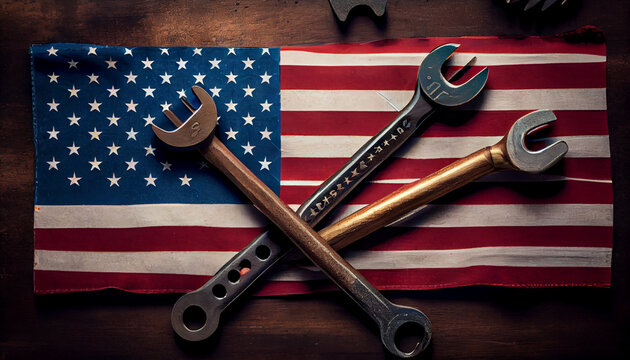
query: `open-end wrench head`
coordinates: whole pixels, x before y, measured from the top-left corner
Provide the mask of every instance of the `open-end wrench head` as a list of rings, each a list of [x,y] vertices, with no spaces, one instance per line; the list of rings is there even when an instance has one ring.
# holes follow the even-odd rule
[[[511,128],[506,137],[506,147],[509,160],[516,169],[526,172],[533,173],[541,172],[546,170],[557,163],[568,151],[568,146],[566,142],[562,141],[558,141],[542,149],[535,151],[528,150],[525,143],[526,136],[534,130],[544,125],[554,122],[556,118],[552,111],[548,110],[539,110],[528,114],[518,119]]]
[[[216,125],[217,119],[217,111],[216,106],[210,95],[199,86],[193,86],[192,91],[198,99],[201,105],[193,113],[183,124],[174,130],[170,131],[166,131],[155,125],[152,125],[152,129],[158,138],[165,143],[171,146],[181,148],[187,148],[195,146],[207,139],[212,133]],[[175,115],[170,110],[166,110],[165,113],[173,122]]]
[[[459,46],[459,44],[446,44],[438,47],[429,53],[422,62],[418,74],[420,86],[425,95],[437,104],[445,106],[459,106],[473,99],[483,88],[487,81],[489,72],[487,67],[482,70],[477,74],[465,83],[460,85],[454,85],[447,81],[441,73],[441,69],[443,65]]]
[[[395,314],[384,327],[381,325],[381,340],[385,347],[393,354],[401,358],[410,358],[415,356],[427,348],[432,338],[432,326],[430,321],[426,315],[420,311],[410,307],[398,305],[394,305],[394,310]],[[413,349],[407,351],[401,350],[397,342],[397,337],[400,331],[404,331],[403,326],[411,325],[408,329],[416,332],[421,329],[420,339],[418,339]]]

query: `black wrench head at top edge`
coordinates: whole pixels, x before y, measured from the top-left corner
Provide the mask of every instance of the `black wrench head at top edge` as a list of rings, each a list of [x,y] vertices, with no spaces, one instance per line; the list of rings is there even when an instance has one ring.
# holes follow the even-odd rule
[[[487,67],[463,84],[459,85],[454,85],[445,79],[441,71],[442,66],[452,55],[459,46],[459,44],[445,44],[436,48],[427,55],[421,63],[418,75],[419,84],[424,94],[436,104],[444,106],[458,106],[468,102],[477,96],[484,87],[487,82],[489,71]]]

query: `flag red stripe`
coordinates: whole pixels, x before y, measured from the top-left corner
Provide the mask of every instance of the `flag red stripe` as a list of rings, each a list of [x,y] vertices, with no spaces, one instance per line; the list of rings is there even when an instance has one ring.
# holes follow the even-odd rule
[[[448,43],[462,44],[457,52],[504,53],[544,54],[549,53],[577,53],[599,55],[606,56],[606,51],[601,34],[602,44],[567,42],[565,38],[559,36],[555,38],[551,37],[537,37],[519,38],[482,36],[478,37],[447,37],[385,40],[361,44],[329,44],[317,46],[301,46],[281,47],[281,52],[289,50],[304,51],[323,53],[387,53],[394,52],[407,53],[428,52],[438,46]]]
[[[114,228],[101,228],[35,229],[35,249],[45,250],[76,251],[206,251],[238,251],[243,248],[262,232],[263,228],[234,228],[187,226],[170,226],[166,227]]]
[[[476,266],[467,268],[379,270],[365,270],[360,272],[375,286],[381,290],[433,289],[472,285],[496,285],[514,287],[528,287],[532,288],[562,286],[610,286],[611,268],[519,267]],[[99,290],[107,288],[115,288],[133,292],[146,293],[183,293],[197,289],[211,278],[206,276],[158,274],[116,273],[103,273],[48,271],[34,270],[35,293],[42,294]],[[328,291],[336,289],[328,279],[306,283],[294,282],[283,282],[267,283],[254,294],[266,296]]]
[[[512,227],[454,228],[425,228],[393,227],[379,230],[352,245],[352,249],[366,249],[382,251],[421,250],[446,250],[492,246],[526,246],[593,247],[612,247],[612,227],[576,226],[548,226],[539,228],[523,227]],[[416,216],[422,216],[421,212]]]
[[[599,227],[587,226],[581,227],[559,226],[541,228],[521,227],[428,228],[391,227],[380,230],[361,240],[352,247],[376,250],[437,250],[467,248],[486,246],[551,246],[612,247],[612,227]],[[261,233],[262,229],[254,233],[251,229],[217,228],[206,228],[203,233],[195,227],[152,227],[135,229],[131,234],[125,234],[126,229],[103,228],[93,229],[36,229],[35,249],[42,250],[103,252],[146,251],[239,251]],[[213,235],[231,233],[233,238]],[[245,238],[239,234],[242,230],[251,235]],[[173,236],[179,239],[191,238],[184,241],[173,241]],[[416,216],[421,217],[423,213],[419,212]]]
[[[312,180],[321,181],[325,180],[345,164],[348,159],[342,158],[282,158],[281,163],[281,179],[286,180]],[[450,164],[457,159],[409,159],[397,158],[388,160],[375,173],[371,179],[376,180],[399,179],[420,179]],[[610,158],[565,158],[559,164],[544,173],[577,178],[611,180]]]
[[[386,125],[395,119],[397,112],[348,112],[326,111],[285,111],[281,113],[282,121],[282,135],[353,135],[372,136],[382,129]],[[435,121],[422,133],[422,137],[471,136],[501,136],[515,120],[525,115],[531,111],[447,111],[435,115]],[[553,111],[558,120],[549,129],[550,136],[603,135],[608,135],[608,129],[606,111]]]
[[[325,66],[319,67],[286,65],[281,67],[281,89],[342,90],[415,90],[417,79],[418,66],[375,66],[345,67]],[[599,63],[574,63],[490,66],[490,75],[485,88],[494,90],[580,88],[602,88],[606,87],[605,62]],[[479,66],[473,66],[457,84],[463,83],[484,68]],[[532,72],[537,72],[543,74],[547,73],[551,76],[531,76]]]
[[[486,182],[479,182],[470,184],[433,202],[440,204],[534,204],[560,203],[573,204],[603,204],[608,203],[612,197],[612,185],[608,183],[600,183],[577,181],[550,181],[546,182],[514,182],[508,183]],[[403,184],[388,184],[379,183],[363,186],[351,195],[347,202],[354,204],[369,204],[399,189]],[[281,199],[287,204],[301,204],[316,190],[318,186],[282,186],[281,191]]]

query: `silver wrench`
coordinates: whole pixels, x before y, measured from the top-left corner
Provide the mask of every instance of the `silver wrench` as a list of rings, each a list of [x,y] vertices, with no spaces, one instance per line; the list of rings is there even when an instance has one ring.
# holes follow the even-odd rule
[[[432,99],[437,105],[454,106],[462,104],[474,98],[484,86],[488,76],[487,67],[463,85],[455,86],[449,83],[440,72],[442,65],[459,45],[449,44],[438,47],[425,58],[420,67],[423,79],[419,78],[413,98],[399,114],[397,118],[358,150],[345,166],[332,176],[297,210],[298,214],[311,225],[315,225],[331,211],[352,189],[407,140],[417,128],[426,122],[435,109],[425,97]],[[267,230],[230,260],[202,287],[181,297],[174,306],[171,316],[172,325],[176,333],[183,338],[190,341],[197,341],[205,339],[212,335],[218,326],[221,312],[253,283],[259,277],[293,248],[289,242],[278,236],[271,236]],[[203,327],[192,329],[185,325],[184,313],[193,308],[200,309],[205,316]],[[240,275],[243,268],[249,269],[246,275]]]

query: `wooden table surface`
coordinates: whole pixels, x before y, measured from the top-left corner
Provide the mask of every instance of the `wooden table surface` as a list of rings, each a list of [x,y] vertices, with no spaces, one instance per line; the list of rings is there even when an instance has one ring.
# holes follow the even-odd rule
[[[159,359],[210,358],[216,359],[291,358],[308,359],[387,358],[374,324],[340,293],[270,298],[243,298],[223,317],[221,330],[208,342],[192,346],[177,341],[170,327],[170,310],[178,295],[139,295],[113,290],[76,294],[37,296],[32,293],[33,229],[33,140],[28,46],[33,43],[70,42],[134,46],[272,46],[337,42],[361,42],[387,38],[474,35],[548,35],[570,31],[587,24],[602,28],[608,41],[607,96],[614,185],[614,250],[611,289],[569,288],[532,290],[478,287],[418,292],[386,292],[386,296],[396,302],[418,307],[428,314],[434,325],[434,342],[422,358],[449,359],[542,358],[546,359],[619,358],[628,356],[630,247],[629,203],[630,129],[630,58],[630,0],[588,1],[572,0],[560,11],[523,13],[499,0],[459,0],[389,1],[385,18],[375,19],[366,11],[356,11],[345,25],[336,21],[327,0],[293,1],[5,1],[0,4],[0,359],[141,358]]]

